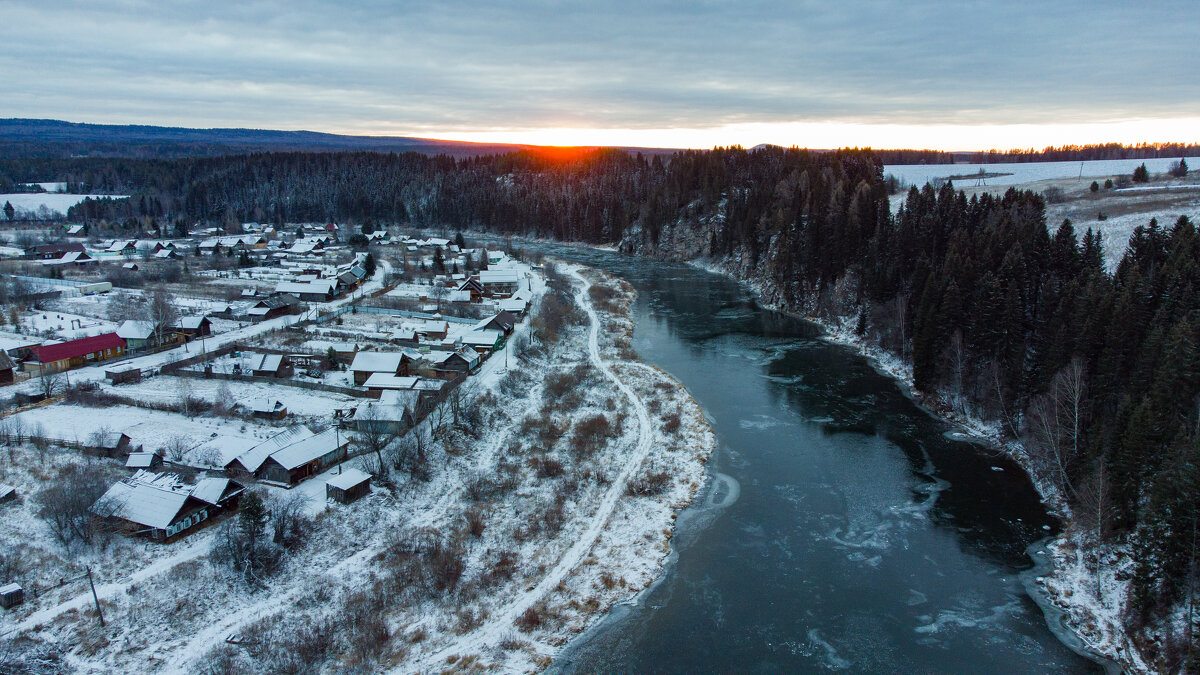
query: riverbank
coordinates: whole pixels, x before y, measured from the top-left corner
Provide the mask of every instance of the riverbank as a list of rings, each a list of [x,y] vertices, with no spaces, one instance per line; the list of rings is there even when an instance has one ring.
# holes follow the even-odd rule
[[[1036,588],[1064,614],[1063,625],[1073,631],[1079,642],[1067,645],[1085,656],[1118,662],[1131,672],[1144,673],[1154,672],[1135,650],[1121,620],[1128,584],[1131,559],[1115,546],[1106,546],[1097,550],[1087,533],[1078,526],[1065,497],[1054,483],[1040,476],[1033,459],[1025,447],[1006,433],[1000,421],[981,420],[954,405],[949,396],[941,393],[925,393],[914,390],[911,363],[855,333],[856,317],[824,318],[784,309],[762,279],[748,278],[729,262],[696,259],[687,261],[691,265],[745,284],[764,307],[815,323],[823,328],[825,340],[848,348],[864,356],[876,371],[895,380],[913,401],[932,415],[959,428],[964,436],[982,442],[1012,460],[1025,471],[1046,508],[1063,522],[1064,529],[1045,545],[1050,572],[1035,579]],[[1101,584],[1096,583],[1097,574],[1101,575]]]

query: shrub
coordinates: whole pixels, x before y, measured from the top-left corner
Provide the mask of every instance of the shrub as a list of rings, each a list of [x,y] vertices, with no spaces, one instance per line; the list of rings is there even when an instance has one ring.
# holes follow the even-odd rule
[[[629,483],[625,492],[631,496],[654,496],[662,493],[670,482],[669,474],[665,472],[653,472],[649,470]]]
[[[482,507],[477,505],[470,508],[463,514],[467,524],[468,531],[472,536],[479,537],[483,534],[486,525],[485,518],[485,514]]]
[[[522,632],[527,633],[541,626],[543,622],[542,609],[538,606],[534,606],[527,609],[514,621],[514,625]]]
[[[675,410],[664,417],[664,421],[662,426],[662,430],[667,433],[674,433],[681,427],[681,414],[679,410]]]
[[[548,478],[555,478],[564,474],[564,465],[559,461],[553,458],[545,457],[533,457],[529,462],[531,467],[535,469],[537,477],[541,479]]]
[[[1101,187],[1097,181],[1093,181],[1089,188],[1091,193],[1097,193]]]
[[[587,457],[594,453],[597,447],[614,434],[613,427],[605,416],[597,414],[580,421],[575,427],[571,442],[571,450],[579,457]]]

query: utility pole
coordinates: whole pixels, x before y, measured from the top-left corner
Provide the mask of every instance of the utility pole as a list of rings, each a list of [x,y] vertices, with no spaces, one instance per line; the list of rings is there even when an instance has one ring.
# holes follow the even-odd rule
[[[105,627],[105,622],[94,584],[92,574],[90,570],[90,565],[86,569],[86,574],[92,594],[101,627]]]

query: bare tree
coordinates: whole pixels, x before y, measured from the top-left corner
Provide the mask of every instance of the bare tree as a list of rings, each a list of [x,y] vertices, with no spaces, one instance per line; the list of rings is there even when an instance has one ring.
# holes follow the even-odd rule
[[[357,423],[357,435],[356,444],[364,453],[373,454],[375,459],[372,468],[378,468],[377,477],[382,480],[387,478],[388,471],[383,454],[398,437],[392,422],[382,419],[377,406],[367,406],[365,410],[355,416]]]
[[[961,330],[955,330],[947,347],[950,365],[951,388],[953,393],[956,408],[961,414],[966,412],[964,385],[964,378],[967,368],[967,353],[964,339]]]
[[[1110,498],[1111,488],[1105,460],[1101,457],[1097,462],[1096,468],[1079,487],[1077,495],[1076,519],[1081,528],[1092,530],[1095,542],[1092,548],[1096,554],[1093,568],[1096,598],[1102,600],[1101,565],[1100,555],[1101,547],[1107,536],[1106,526],[1114,513]]]
[[[168,291],[161,287],[153,290],[148,307],[148,320],[153,323],[157,343],[161,344],[164,331],[171,331],[180,317],[175,297]]]
[[[38,381],[40,391],[44,397],[49,398],[61,393],[65,386],[65,375],[60,372],[51,372],[43,370]]]
[[[1081,360],[1077,358],[1053,376],[1047,393],[1035,398],[1030,407],[1029,424],[1034,440],[1035,454],[1042,464],[1047,465],[1057,482],[1071,494],[1076,493],[1069,476],[1072,466],[1079,456],[1085,411],[1086,381],[1084,369]]]
[[[77,465],[70,465],[61,471],[57,479],[51,482],[35,496],[39,515],[46,523],[53,534],[67,548],[76,540],[86,544],[92,543],[96,535],[104,530],[99,527],[93,514],[101,517],[115,515],[115,509],[99,501],[109,487],[96,471]]]

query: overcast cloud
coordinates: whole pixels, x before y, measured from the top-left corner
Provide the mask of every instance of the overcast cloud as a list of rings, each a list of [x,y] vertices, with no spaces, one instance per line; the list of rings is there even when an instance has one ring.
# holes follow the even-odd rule
[[[210,0],[187,2],[8,0],[0,4],[1,117],[42,117],[92,122],[251,127],[429,135],[459,131],[569,127],[644,129],[712,127],[731,124],[828,121],[903,124],[1032,124],[1191,117],[1200,109],[1200,77],[1195,69],[1200,16],[1195,0],[1142,3],[865,1],[787,2],[544,2],[513,0],[498,3],[360,2],[353,9],[314,0],[251,3]]]

